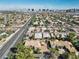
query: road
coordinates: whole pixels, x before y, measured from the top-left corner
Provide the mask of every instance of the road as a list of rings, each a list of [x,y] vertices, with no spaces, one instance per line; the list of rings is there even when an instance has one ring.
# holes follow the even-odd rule
[[[4,59],[7,55],[9,52],[11,47],[12,47],[19,41],[20,41],[24,34],[27,30],[29,26],[28,26],[31,21],[31,17],[24,25],[24,26],[20,28],[20,30],[16,32],[14,36],[12,36],[10,40],[6,43],[5,44],[0,50],[0,59]]]

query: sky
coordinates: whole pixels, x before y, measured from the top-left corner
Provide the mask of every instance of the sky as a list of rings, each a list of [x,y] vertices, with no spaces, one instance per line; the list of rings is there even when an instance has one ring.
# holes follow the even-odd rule
[[[0,9],[14,9],[25,8],[29,8],[40,9],[38,8],[43,9],[43,8],[50,9],[64,9],[75,8],[79,8],[79,0],[0,0]]]

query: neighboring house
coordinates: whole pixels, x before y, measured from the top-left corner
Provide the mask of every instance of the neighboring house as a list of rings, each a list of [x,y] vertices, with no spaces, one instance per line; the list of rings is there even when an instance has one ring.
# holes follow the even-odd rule
[[[36,34],[35,32],[34,38],[37,39],[42,39],[42,33],[41,32],[37,32]]]

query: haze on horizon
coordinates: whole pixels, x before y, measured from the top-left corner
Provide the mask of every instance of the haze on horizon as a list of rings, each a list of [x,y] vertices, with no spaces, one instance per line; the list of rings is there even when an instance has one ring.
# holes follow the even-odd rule
[[[4,9],[2,10],[7,9],[15,9],[24,8],[28,8],[41,9],[45,8],[52,9],[64,9],[75,8],[79,8],[79,0],[0,0],[0,9]]]

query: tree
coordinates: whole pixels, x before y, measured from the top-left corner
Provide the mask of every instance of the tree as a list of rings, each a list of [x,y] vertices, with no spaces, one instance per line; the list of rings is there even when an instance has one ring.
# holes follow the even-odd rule
[[[73,44],[78,51],[79,51],[79,39],[78,41],[77,39],[73,41]]]
[[[66,52],[62,54],[60,54],[60,57],[59,55],[58,59],[69,59],[69,54],[70,53]]]
[[[56,48],[50,48],[51,55],[49,59],[57,59],[59,55],[58,49]]]
[[[33,55],[33,52],[31,48],[27,47],[26,47],[21,43],[20,43],[16,46],[17,48],[17,53],[14,55],[13,54],[10,56],[8,57],[12,59],[12,57],[13,59],[15,55],[15,58],[18,59],[35,59]]]
[[[67,37],[68,41],[73,42],[73,41],[75,38],[76,34],[74,32],[70,32],[68,36]]]
[[[0,40],[2,40],[2,37],[0,35]]]
[[[31,48],[26,47],[22,44],[21,44],[19,45],[18,46],[18,52],[16,56],[17,59],[21,59],[19,58],[26,59],[34,59],[33,52]]]
[[[69,56],[70,58],[68,59],[79,59],[78,56],[77,57],[75,53],[70,53]]]
[[[13,55],[12,54],[8,56],[8,59],[13,59]]]

